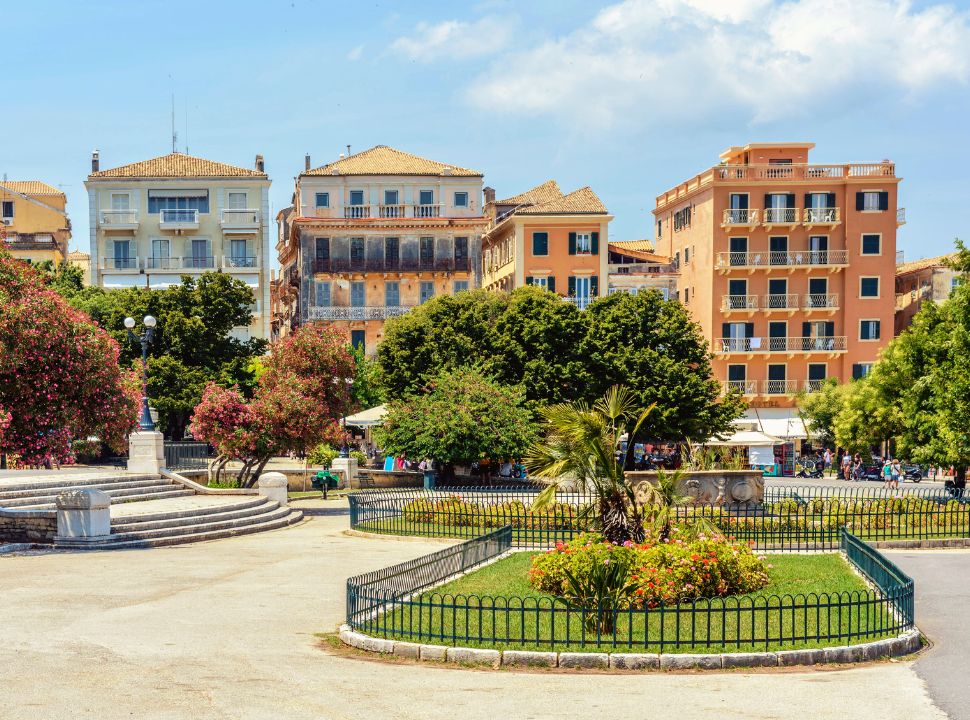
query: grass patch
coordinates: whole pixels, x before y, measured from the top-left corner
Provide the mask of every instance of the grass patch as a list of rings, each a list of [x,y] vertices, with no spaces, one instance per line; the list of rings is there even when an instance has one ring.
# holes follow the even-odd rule
[[[812,648],[865,642],[897,634],[898,619],[890,605],[870,590],[840,554],[796,555],[769,555],[771,584],[764,589],[748,595],[699,601],[654,609],[621,611],[616,618],[616,632],[600,636],[583,621],[583,611],[569,608],[560,598],[531,589],[526,576],[533,553],[521,552],[408,600],[398,601],[384,613],[372,617],[360,627],[361,632],[409,641],[501,649],[669,652],[730,652]]]

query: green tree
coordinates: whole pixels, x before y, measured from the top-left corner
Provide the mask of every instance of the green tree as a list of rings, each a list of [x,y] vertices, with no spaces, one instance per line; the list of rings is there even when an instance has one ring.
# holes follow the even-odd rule
[[[352,399],[354,412],[374,407],[384,403],[385,395],[380,376],[380,367],[376,360],[366,356],[362,347],[351,348],[351,352],[355,365],[355,378],[352,387]]]
[[[797,400],[799,411],[806,423],[810,432],[824,444],[830,446],[836,443],[836,435],[835,428],[836,420],[843,407],[848,386],[839,382],[836,378],[828,378],[819,390],[809,393],[802,392],[798,395]]]
[[[374,430],[377,443],[389,453],[420,459],[434,459],[444,464],[446,477],[452,473],[454,465],[485,459],[520,458],[535,438],[531,412],[524,406],[524,396],[520,388],[501,384],[486,377],[476,370],[459,368],[443,371],[421,392],[388,402],[383,426]]]

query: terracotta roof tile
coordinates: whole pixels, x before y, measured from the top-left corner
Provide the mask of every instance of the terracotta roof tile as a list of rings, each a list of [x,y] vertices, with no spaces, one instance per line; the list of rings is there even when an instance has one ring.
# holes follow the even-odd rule
[[[188,178],[207,177],[244,177],[267,178],[266,173],[255,170],[200,158],[177,152],[139,162],[91,173],[88,179],[109,178],[161,178],[184,177]]]
[[[610,240],[609,245],[611,249],[615,246],[618,251],[629,250],[641,252],[654,253],[655,249],[653,242],[645,239],[634,240],[616,241]]]
[[[29,195],[38,196],[64,196],[65,194],[60,190],[44,182],[35,180],[29,180],[27,181],[10,181],[0,182],[0,188],[6,188],[13,192]]]
[[[532,205],[549,202],[563,198],[563,193],[555,180],[550,180],[542,184],[524,192],[506,199],[497,200],[492,204],[499,205]]]
[[[383,145],[379,145],[372,148],[349,156],[317,168],[301,173],[305,176],[348,175],[417,175],[440,176],[445,175],[475,177],[482,177],[481,172],[427,159]]]
[[[955,253],[944,255],[898,264],[896,267],[896,275],[898,275],[921,270],[936,266],[946,266],[947,262],[955,257]]]
[[[574,191],[557,199],[526,207],[516,210],[516,214],[538,215],[557,214],[606,214],[608,211],[596,194],[588,186]]]

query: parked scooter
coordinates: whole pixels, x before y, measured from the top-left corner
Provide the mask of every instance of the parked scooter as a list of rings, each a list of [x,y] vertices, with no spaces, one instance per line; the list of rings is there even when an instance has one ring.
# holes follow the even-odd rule
[[[821,479],[824,475],[824,465],[811,458],[802,458],[795,464],[800,468],[794,477],[809,479]]]

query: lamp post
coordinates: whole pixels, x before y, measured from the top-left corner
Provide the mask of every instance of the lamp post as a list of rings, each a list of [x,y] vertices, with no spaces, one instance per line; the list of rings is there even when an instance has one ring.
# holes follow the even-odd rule
[[[341,425],[343,430],[342,445],[340,450],[339,457],[344,458],[349,458],[349,446],[347,441],[346,424],[346,416],[341,417]],[[335,385],[339,385],[341,381],[347,384],[348,391],[354,382],[353,378],[344,378],[334,377],[332,381]]]
[[[132,331],[137,322],[131,317],[127,317],[124,321],[129,340],[140,343],[142,352],[142,382],[143,388],[141,417],[139,423],[140,430],[144,432],[155,432],[155,425],[152,419],[149,408],[147,386],[148,373],[147,368],[147,358],[148,348],[154,338],[154,329],[157,323],[156,319],[150,315],[146,315],[142,321],[146,329],[143,335],[139,336]]]

